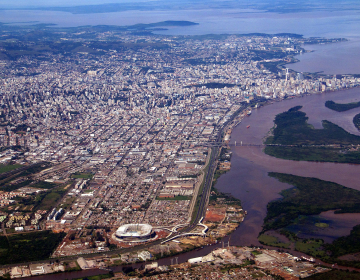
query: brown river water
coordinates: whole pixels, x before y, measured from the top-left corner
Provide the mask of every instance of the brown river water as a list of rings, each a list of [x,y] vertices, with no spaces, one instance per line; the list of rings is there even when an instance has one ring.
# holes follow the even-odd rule
[[[282,172],[301,176],[314,177],[324,180],[332,181],[354,189],[360,190],[360,181],[358,177],[360,170],[360,165],[328,163],[301,162],[278,159],[264,154],[261,147],[247,146],[239,146],[241,141],[245,144],[262,144],[264,138],[273,125],[275,115],[298,105],[302,105],[309,118],[309,123],[316,128],[321,128],[321,120],[328,120],[337,124],[351,133],[360,135],[352,122],[352,117],[360,112],[360,108],[340,113],[329,110],[324,106],[326,99],[341,103],[346,103],[360,100],[360,88],[349,90],[311,95],[277,102],[252,111],[251,116],[247,117],[232,131],[231,144],[237,142],[237,146],[232,146],[233,155],[231,160],[232,164],[231,170],[219,178],[215,187],[221,191],[231,193],[242,201],[243,207],[248,213],[244,221],[230,237],[232,245],[247,246],[260,244],[257,239],[258,235],[262,228],[263,220],[266,215],[266,206],[269,201],[280,198],[279,192],[292,186],[280,182],[273,178],[267,176],[268,172]],[[300,237],[308,238],[312,237],[321,238],[329,242],[340,236],[349,234],[352,227],[360,223],[360,214],[335,214],[331,210],[314,217],[309,217],[309,224],[316,220],[328,223],[330,227],[313,232],[310,225],[310,231],[301,233]],[[107,271],[95,270],[89,270],[25,278],[44,280],[49,279],[58,280],[71,279],[101,274]],[[176,255],[179,263],[185,262],[190,258],[202,256],[223,245],[222,241],[227,242],[229,237],[225,237],[221,242],[193,251]],[[175,256],[158,260],[159,265],[169,265],[176,262]],[[122,271],[122,266],[110,268],[115,272]],[[299,256],[304,254],[290,250],[292,254]],[[135,269],[145,264],[132,264]],[[245,128],[250,125],[249,129]]]
[[[274,116],[295,106],[301,105],[309,118],[308,122],[316,128],[321,128],[321,120],[327,120],[333,122],[353,134],[360,135],[359,131],[355,128],[352,122],[353,117],[360,112],[359,108],[340,113],[331,110],[325,107],[325,101],[330,100],[341,103],[348,103],[360,100],[360,88],[324,93],[285,100],[253,110],[251,116],[244,118],[240,124],[233,130],[231,138],[232,147],[233,155],[231,160],[232,166],[230,171],[219,178],[215,187],[223,192],[231,193],[242,201],[243,207],[248,213],[244,221],[232,235],[232,245],[260,245],[257,239],[258,235],[262,228],[263,220],[266,215],[266,207],[268,202],[281,197],[278,192],[291,186],[268,176],[268,172],[282,172],[307,177],[313,177],[328,181],[335,182],[344,186],[360,190],[360,181],[358,177],[360,170],[360,165],[352,164],[325,163],[313,162],[303,162],[278,159],[267,155],[262,152],[262,147],[250,146],[241,146],[241,142],[245,144],[261,144],[268,132],[273,126]],[[331,226],[320,232],[312,234],[305,234],[304,237],[311,237],[315,236],[330,241],[340,236],[349,234],[352,227],[360,223],[360,214],[345,214],[339,215],[323,213],[319,220],[330,222]]]

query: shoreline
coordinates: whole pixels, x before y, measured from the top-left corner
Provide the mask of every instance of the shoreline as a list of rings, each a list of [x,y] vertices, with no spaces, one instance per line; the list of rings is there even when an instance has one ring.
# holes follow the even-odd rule
[[[334,90],[321,92],[311,93],[306,94],[309,95],[315,95],[313,94],[319,95],[324,93],[325,94],[324,96],[328,95],[326,94],[334,93],[335,91],[335,95],[337,93],[341,94],[342,93],[346,93],[346,91],[350,90],[354,90],[354,88],[359,88],[359,86],[350,88],[345,88],[338,90]],[[264,107],[267,105],[273,104],[271,103],[276,102],[284,101],[284,99],[280,100],[272,100],[270,101],[266,104],[264,104]],[[293,96],[292,99],[299,98],[301,97],[302,98],[305,96],[303,95],[299,96]],[[345,269],[349,268],[350,269],[356,270],[358,269],[348,266],[350,267],[345,267],[344,265]],[[278,247],[267,246],[266,248],[269,248],[267,247],[274,249],[274,248],[279,249]],[[234,137],[234,131],[232,134],[232,141],[235,141]],[[286,251],[286,249],[284,249],[280,248],[280,249]],[[291,252],[291,250],[287,250],[290,252]],[[266,137],[266,136],[267,135],[263,136]],[[238,139],[235,140],[238,141]],[[267,245],[262,245],[265,246]]]
[[[340,91],[338,92],[343,92],[354,88],[348,88],[350,89],[345,88],[345,89],[330,91],[311,93],[301,94],[303,95],[297,96],[292,96],[291,99],[294,98],[301,98],[308,95],[319,94],[326,93],[324,94]],[[233,129],[239,124],[238,121],[239,116],[243,113],[250,107],[255,104],[249,104],[249,106],[248,106],[239,112],[237,116],[234,118],[233,123],[229,125],[233,127],[231,128]],[[171,256],[180,255],[186,253],[191,253],[192,251],[196,251],[203,246],[200,245],[186,252],[181,252],[167,256],[166,255],[165,259],[171,257]],[[287,98],[284,99],[276,100],[273,99],[269,100],[264,104],[261,106],[267,106],[273,104],[273,102],[278,102],[286,100]],[[234,229],[234,230],[228,233],[219,240],[222,240],[230,237],[231,235],[236,229]],[[111,255],[113,251],[108,251],[100,254],[106,254]],[[70,259],[75,259],[79,257],[80,256],[76,255],[69,258]],[[16,264],[9,265],[1,266],[3,267],[12,267],[16,265]],[[130,266],[138,263],[131,263],[129,264],[125,264],[125,266]],[[278,249],[280,248],[268,246],[269,248],[274,249]],[[227,127],[223,129],[225,130],[229,129],[228,125]],[[244,117],[248,115],[244,115],[241,119],[246,118]],[[38,263],[45,262],[43,261],[38,261]],[[159,260],[164,260],[164,258],[160,258]],[[212,186],[215,188],[215,185]],[[280,250],[284,250],[286,249],[282,249]],[[139,263],[139,264],[143,263],[144,262]],[[83,256],[86,257],[86,255]],[[220,174],[223,175],[225,174]]]

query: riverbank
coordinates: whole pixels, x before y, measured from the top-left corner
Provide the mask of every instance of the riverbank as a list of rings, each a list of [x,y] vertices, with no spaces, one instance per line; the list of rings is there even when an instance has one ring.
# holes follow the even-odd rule
[[[222,191],[231,193],[236,197],[241,198],[243,207],[248,211],[247,218],[237,230],[231,235],[233,240],[237,240],[236,245],[243,246],[247,244],[261,245],[257,239],[261,231],[266,212],[268,202],[278,199],[281,191],[292,187],[291,186],[268,177],[268,172],[276,172],[292,174],[305,177],[312,177],[333,182],[358,190],[357,177],[359,170],[358,165],[345,164],[292,161],[274,158],[264,154],[262,150],[262,145],[264,137],[273,126],[273,120],[276,115],[296,106],[301,105],[309,118],[308,122],[315,127],[319,127],[324,119],[328,120],[343,128],[348,132],[359,135],[358,131],[352,123],[353,116],[360,110],[356,109],[337,115],[325,107],[325,100],[333,100],[339,103],[350,103],[358,98],[359,88],[335,92],[328,92],[304,96],[300,98],[287,99],[280,102],[273,102],[272,106],[265,106],[257,110],[252,110],[251,118],[245,118],[232,132],[230,143],[232,150],[231,170],[219,178],[216,187]],[[327,217],[336,228],[332,238],[349,235],[354,225],[341,222],[348,216],[343,215],[334,217]],[[235,142],[245,144],[242,146],[235,146]],[[321,238],[321,230],[316,238]],[[259,146],[250,146],[246,144],[254,144]]]
[[[228,172],[220,177],[215,187],[220,191],[224,193],[232,193],[236,197],[242,199],[243,203],[242,205],[246,211],[250,209],[249,213],[247,217],[243,222],[242,227],[237,227],[235,231],[232,235],[232,243],[236,244],[240,241],[246,242],[246,235],[241,235],[241,239],[237,236],[237,232],[242,230],[243,226],[247,224],[249,219],[251,223],[253,213],[252,208],[247,206],[249,201],[248,200],[251,190],[245,190],[244,195],[237,196],[236,192],[228,191],[224,191],[222,182],[224,177],[228,177],[232,173],[236,173],[241,171],[245,171],[246,175],[238,179],[232,180],[232,184],[235,182],[241,182],[241,184],[251,182],[256,183],[255,179],[262,178],[257,176],[256,172],[265,173],[263,168],[256,168],[255,173],[248,167],[253,163],[259,163],[255,160],[258,156],[262,156],[261,148],[253,147],[233,147],[234,140],[233,136],[229,141],[229,143],[232,148],[232,162],[231,160],[232,168]],[[250,136],[252,132],[256,131],[259,132],[258,130],[262,126],[268,122],[272,127],[272,118],[270,119],[262,117],[259,122],[257,119],[254,123],[253,121],[254,117],[257,117],[260,112],[274,106],[282,106],[290,103],[294,105],[293,103],[301,100],[306,102],[307,98],[311,98],[315,96],[322,96],[330,94],[331,95],[336,93],[323,93],[316,95],[308,95],[301,98],[286,99],[281,102],[275,102],[270,106],[266,106],[257,109],[253,108],[251,110],[251,117],[247,114],[243,114],[242,119],[235,119],[233,123],[232,135],[239,129],[241,129],[242,134]],[[241,154],[244,155],[243,152],[250,152],[251,156],[248,160],[244,162],[245,165],[241,168],[237,165],[238,155],[238,150],[241,150]],[[285,164],[285,168],[289,168],[288,161],[284,161],[284,163],[278,164],[271,164],[272,168],[276,167],[283,168]],[[262,197],[259,192],[253,197],[258,201],[262,201]],[[261,164],[266,164],[268,160],[261,160]],[[262,143],[263,134],[259,139],[259,143]],[[266,195],[264,201],[272,196]],[[251,230],[246,233],[251,235],[253,232]],[[246,244],[257,244],[251,241]],[[244,143],[252,143],[252,141],[244,141]],[[191,252],[186,254],[194,254],[195,250]],[[267,184],[261,185],[260,183],[260,187],[265,186],[263,185],[270,186]],[[251,125],[250,128],[245,128],[249,125]],[[268,127],[264,131],[268,132]],[[220,183],[222,187],[217,187]],[[289,187],[284,184],[284,188]],[[232,185],[230,184],[225,184],[225,186]],[[255,144],[257,140],[258,141],[255,136]],[[314,104],[312,101],[308,103]],[[256,216],[259,212],[255,212]],[[263,220],[261,218],[261,226]],[[260,155],[255,153],[260,152]],[[246,182],[248,178],[250,181]],[[238,141],[239,144],[242,141]],[[275,193],[279,193],[280,190]],[[347,168],[350,170],[352,168]],[[257,236],[257,234],[252,236]],[[344,93],[345,91],[341,92]],[[334,172],[331,173],[335,174]],[[310,118],[311,121],[311,115]]]

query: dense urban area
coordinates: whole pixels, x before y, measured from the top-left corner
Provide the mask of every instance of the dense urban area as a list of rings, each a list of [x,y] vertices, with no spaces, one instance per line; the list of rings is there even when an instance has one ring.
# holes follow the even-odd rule
[[[305,51],[301,45],[305,43],[335,43],[343,39],[304,38],[294,34],[211,35],[201,36],[157,36],[142,32],[119,31],[111,29],[103,32],[89,27],[75,30],[24,29],[16,31],[1,30],[0,49],[0,200],[1,243],[0,262],[6,264],[51,259],[51,263],[9,266],[0,271],[4,275],[19,277],[136,262],[212,244],[235,229],[247,215],[239,201],[217,191],[211,184],[220,174],[230,169],[231,152],[228,146],[232,129],[256,108],[266,103],[306,94],[355,87],[360,84],[360,78],[352,75],[331,76],[309,73],[297,73],[285,68],[284,64],[296,61],[293,56]],[[317,268],[309,261],[302,262],[288,254],[252,248],[220,248],[209,255],[184,266],[202,263],[206,268],[182,271],[182,266],[162,267],[154,264],[148,270],[158,273],[166,272],[171,279],[178,279],[173,275],[192,273],[213,278],[225,274],[227,278],[253,277],[272,280],[275,274],[290,280],[307,276],[327,269]],[[76,262],[65,259],[74,255],[82,255]],[[106,258],[97,256],[99,252],[115,255]],[[85,261],[84,254],[94,254]],[[135,277],[140,271],[131,271]],[[149,274],[149,279],[158,279]]]

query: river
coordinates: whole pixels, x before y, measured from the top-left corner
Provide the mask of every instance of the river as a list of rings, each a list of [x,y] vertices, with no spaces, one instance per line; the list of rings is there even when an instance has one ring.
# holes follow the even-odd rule
[[[317,128],[321,128],[321,120],[328,120],[337,124],[353,134],[360,135],[359,131],[352,125],[352,119],[355,114],[360,113],[360,107],[340,114],[325,107],[325,100],[332,100],[336,102],[345,103],[360,100],[360,88],[353,89],[336,92],[316,94],[282,101],[252,111],[251,116],[246,118],[232,131],[231,144],[237,142],[237,146],[232,147],[233,155],[231,160],[232,164],[231,170],[219,178],[215,187],[221,191],[231,193],[237,198],[241,199],[243,207],[248,213],[244,221],[232,235],[233,245],[260,245],[257,237],[262,228],[263,220],[266,215],[266,207],[269,201],[280,198],[279,192],[291,186],[268,176],[268,172],[279,172],[308,177],[313,177],[338,183],[344,186],[360,190],[358,175],[360,171],[360,166],[353,164],[324,163],[314,162],[303,162],[278,159],[264,154],[261,147],[247,146],[240,146],[241,142],[245,144],[261,144],[268,131],[273,127],[273,120],[276,115],[298,105],[303,105],[302,110],[308,114],[310,124]],[[353,226],[360,223],[360,214],[353,214],[349,220],[349,214],[342,214],[342,216],[336,215],[332,217],[328,214],[327,219],[332,222],[334,226],[341,225],[333,235],[332,240],[337,237],[349,234]],[[325,228],[322,235],[330,240]],[[321,238],[322,234],[318,232],[317,237]],[[344,223],[340,217],[349,222]]]
[[[149,23],[167,20],[184,20],[197,21],[199,25],[187,27],[176,27],[157,33],[167,35],[194,35],[214,33],[249,33],[253,32],[272,33],[286,32],[303,34],[304,36],[337,37],[347,37],[350,42],[317,46],[306,46],[307,49],[315,51],[298,57],[299,63],[289,65],[288,67],[297,71],[308,72],[323,71],[328,74],[360,73],[360,64],[352,62],[359,60],[360,40],[357,36],[360,25],[357,11],[293,13],[281,14],[250,10],[221,10],[153,11],[149,12],[137,11],[97,14],[74,14],[50,11],[19,11],[1,10],[0,15],[2,22],[18,22],[20,17],[23,22],[51,23],[64,27],[87,25],[129,25],[139,23],[139,17],[142,23]],[[357,177],[360,171],[360,166],[347,164],[299,162],[278,159],[265,155],[259,147],[238,146],[233,148],[232,167],[230,171],[218,179],[216,186],[220,191],[229,192],[241,200],[244,208],[248,213],[244,221],[231,236],[231,245],[259,245],[257,238],[266,214],[266,206],[269,201],[280,198],[279,191],[291,187],[267,176],[269,171],[289,173],[301,176],[308,176],[339,183],[345,186],[360,190]],[[298,105],[302,105],[309,118],[309,122],[316,128],[321,128],[321,120],[326,119],[339,125],[351,133],[360,135],[352,123],[352,117],[360,112],[360,108],[341,113],[337,113],[324,107],[324,102],[329,99],[344,103],[360,100],[360,89],[324,93],[282,101],[254,110],[251,116],[246,118],[233,130],[231,143],[260,144],[272,125],[275,115]],[[320,232],[303,233],[303,237],[315,236],[330,241],[339,236],[348,234],[353,226],[360,223],[360,214],[349,214],[335,215],[331,211],[314,218],[329,221],[330,227]],[[89,276],[101,273],[98,269],[85,271],[51,275],[51,279],[58,280]],[[198,250],[178,255],[178,263],[183,262],[191,258],[204,255],[223,244],[218,244]],[[159,265],[168,265],[176,262],[175,257],[159,260]],[[31,279],[50,279],[49,275],[28,278]],[[123,267],[116,267],[113,271],[121,271]]]
[[[329,44],[309,45],[302,46],[307,50],[312,52],[304,53],[294,57],[300,61],[293,64],[288,64],[285,66],[298,72],[312,72],[310,73],[321,72],[324,74],[360,74],[360,63],[354,63],[354,61],[360,61],[360,37],[349,37],[349,41],[345,42]]]
[[[355,114],[360,113],[360,107],[346,112],[338,113],[330,110],[324,106],[326,99],[344,103],[360,100],[360,88],[341,91],[311,95],[295,98],[273,103],[252,111],[251,116],[247,117],[232,131],[231,144],[237,142],[237,146],[232,146],[233,155],[231,160],[232,164],[231,170],[219,178],[215,187],[224,192],[229,192],[241,200],[244,208],[248,213],[243,223],[230,235],[231,245],[245,246],[260,245],[257,238],[262,226],[266,211],[266,206],[269,201],[280,198],[279,192],[291,186],[266,175],[271,171],[289,173],[301,176],[308,176],[331,181],[359,190],[358,177],[360,166],[352,164],[321,163],[311,162],[301,162],[278,159],[264,154],[260,147],[239,146],[241,140],[245,144],[261,144],[267,133],[273,125],[275,115],[298,105],[302,105],[309,118],[309,122],[317,128],[321,128],[321,120],[326,119],[335,123],[354,134],[360,135],[359,131],[355,129],[352,123],[352,118]],[[329,242],[340,236],[347,235],[355,224],[360,224],[360,214],[344,214],[336,215],[330,210],[315,217],[308,218],[330,223],[330,227],[317,231],[303,232],[301,236],[305,238],[313,237],[322,238]],[[222,242],[211,246],[206,246],[202,249],[176,255],[178,263],[185,262],[190,258],[201,256],[209,253],[215,248],[223,246]],[[57,274],[51,275],[51,279],[58,280],[69,279],[106,273],[106,271],[96,270],[87,270],[85,271]],[[168,265],[177,263],[174,256],[158,260],[159,265]],[[28,278],[29,279],[49,279],[47,275]],[[111,268],[116,272],[122,271],[122,265]],[[230,237],[225,237],[222,241],[227,242]],[[138,267],[145,264],[137,264],[133,267]],[[291,252],[297,256],[298,252]],[[251,128],[246,128],[249,124]]]

